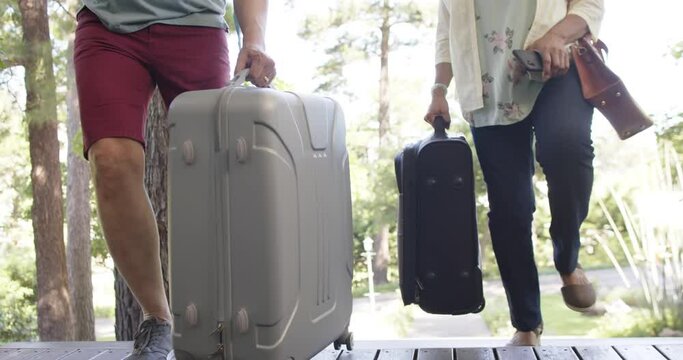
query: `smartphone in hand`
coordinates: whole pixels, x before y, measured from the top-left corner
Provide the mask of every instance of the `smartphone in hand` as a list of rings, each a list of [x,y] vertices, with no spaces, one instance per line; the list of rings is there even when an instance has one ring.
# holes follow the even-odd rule
[[[513,50],[513,54],[520,62],[528,72],[543,72],[543,59],[541,53],[537,51],[525,50]]]

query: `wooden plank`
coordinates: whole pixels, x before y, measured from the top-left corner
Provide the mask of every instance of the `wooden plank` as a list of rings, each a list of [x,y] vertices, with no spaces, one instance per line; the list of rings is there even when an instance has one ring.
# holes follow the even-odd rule
[[[656,348],[662,353],[670,360],[683,360],[683,344],[673,344],[671,345],[655,345]]]
[[[522,346],[509,346],[505,347],[501,347],[494,349],[498,357],[498,360],[535,360],[537,359],[532,347]]]
[[[46,351],[37,354],[27,359],[34,360],[51,360],[60,359],[78,350],[74,348],[62,348],[60,349],[46,349]]]
[[[16,342],[1,346],[0,349],[4,348],[25,349],[62,349],[66,348],[71,349],[84,349],[88,348],[105,349],[132,349],[133,345],[133,341],[108,341],[106,342],[90,341],[66,342],[60,341],[54,342]]]
[[[42,352],[46,351],[46,349],[0,349],[0,360],[21,360],[28,359]]]
[[[652,346],[650,345],[621,345],[614,347],[621,357],[626,360],[637,360],[646,359],[650,360],[667,359]]]
[[[375,360],[378,352],[377,350],[365,349],[360,349],[362,350],[343,351],[338,360]]]
[[[612,347],[608,346],[582,346],[580,347],[575,347],[576,351],[579,355],[582,360],[620,360],[622,359]]]
[[[64,356],[59,358],[59,360],[88,360],[93,358],[106,351],[106,349],[87,348],[85,349],[78,349],[75,351]]]
[[[132,349],[108,349],[103,351],[99,354],[88,360],[120,360],[124,358],[129,355]]]
[[[489,348],[457,348],[456,351],[456,360],[495,360],[495,356],[493,350]]]
[[[411,349],[383,349],[385,350],[380,350],[378,355],[377,360],[413,360],[415,351]]]
[[[453,349],[419,349],[417,355],[417,360],[454,360],[453,353]]]
[[[544,347],[535,347],[534,350],[537,356],[540,360],[578,360],[578,358],[575,354],[572,348],[568,347],[552,346],[546,346]]]
[[[311,360],[336,360],[339,356],[341,350],[339,350],[325,349],[312,358]]]

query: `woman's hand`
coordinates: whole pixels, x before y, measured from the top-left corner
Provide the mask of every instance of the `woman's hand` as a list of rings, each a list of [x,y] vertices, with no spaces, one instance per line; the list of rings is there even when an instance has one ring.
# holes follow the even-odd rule
[[[438,92],[438,89],[432,96],[432,100],[429,106],[427,113],[424,118],[424,120],[433,126],[433,122],[436,117],[439,116],[443,117],[446,122],[446,128],[450,127],[451,118],[450,120],[449,108],[448,103],[445,96]]]
[[[567,47],[566,46],[566,39],[551,30],[542,37],[534,42],[529,48],[529,50],[537,50],[542,54],[544,67],[543,72],[543,80],[545,81],[551,78],[561,76],[567,73],[570,65],[570,55]]]

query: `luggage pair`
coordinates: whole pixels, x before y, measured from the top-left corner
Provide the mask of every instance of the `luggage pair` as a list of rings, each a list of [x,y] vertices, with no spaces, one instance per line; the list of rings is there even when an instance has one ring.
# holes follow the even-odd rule
[[[169,197],[171,308],[175,318],[174,345],[176,358],[271,359],[308,359],[330,344],[352,348],[352,335],[348,330],[351,312],[352,246],[351,199],[343,113],[336,102],[328,98],[240,86],[247,74],[243,72],[228,88],[190,92],[179,95],[170,106]],[[396,172],[400,194],[399,237],[399,265],[402,296],[405,304],[416,303],[430,313],[457,314],[482,311],[484,305],[476,227],[471,152],[463,138],[447,138],[442,118],[433,137],[407,147],[396,159]]]

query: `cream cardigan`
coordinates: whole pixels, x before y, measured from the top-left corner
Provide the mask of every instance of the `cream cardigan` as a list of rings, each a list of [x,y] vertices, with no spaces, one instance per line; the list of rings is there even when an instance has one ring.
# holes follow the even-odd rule
[[[474,0],[439,0],[436,46],[436,64],[443,63],[451,63],[454,75],[458,97],[463,112],[470,112],[483,107],[481,72],[476,34],[474,7]],[[568,11],[566,0],[537,0],[537,5],[535,17],[524,46],[528,46],[541,37],[568,14],[573,14],[581,17],[586,21],[592,35],[597,38],[604,11],[604,0],[571,0]]]

